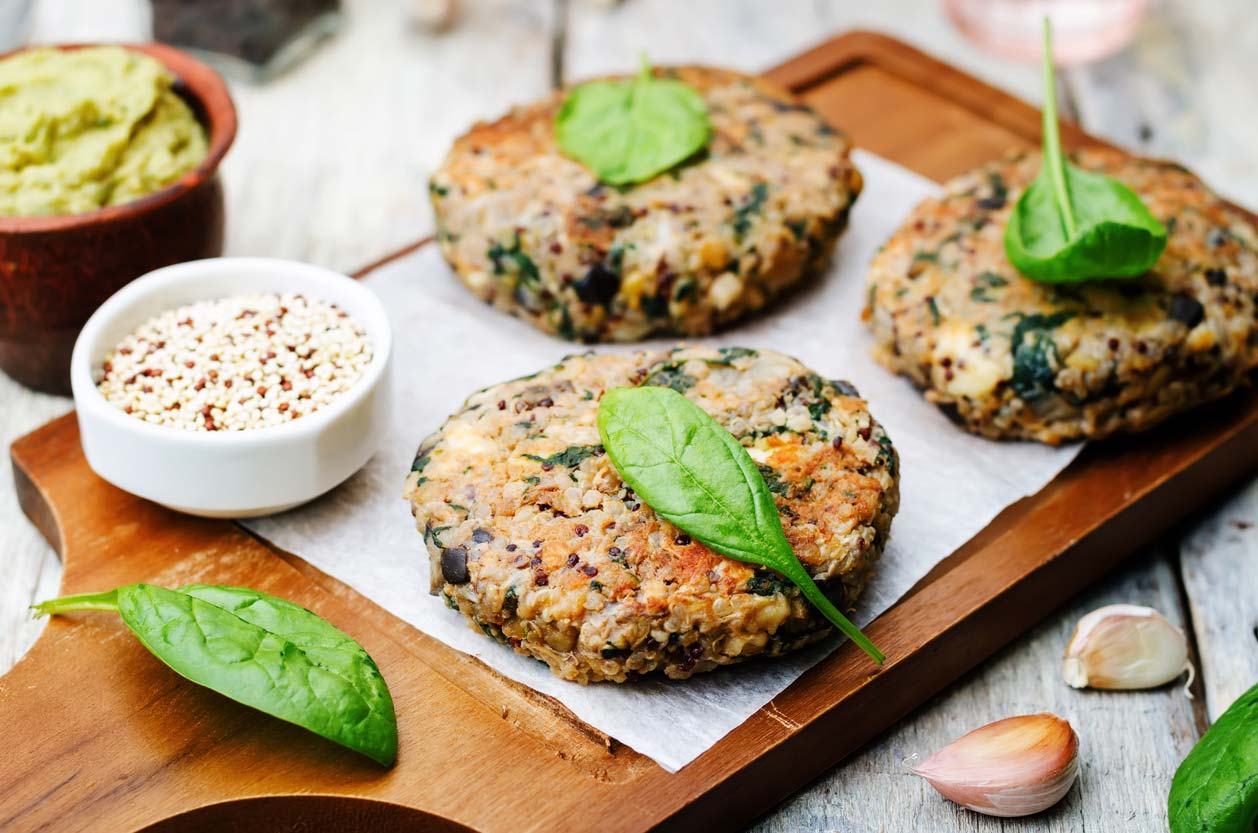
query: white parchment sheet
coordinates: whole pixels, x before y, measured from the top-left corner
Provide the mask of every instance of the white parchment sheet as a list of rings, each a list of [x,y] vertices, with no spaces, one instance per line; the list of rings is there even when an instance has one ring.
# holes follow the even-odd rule
[[[776,696],[835,646],[833,640],[786,659],[745,664],[682,681],[654,680],[624,684],[579,685],[555,678],[546,666],[489,639],[429,593],[428,559],[401,491],[417,445],[476,389],[539,370],[582,348],[548,336],[481,303],[457,283],[434,245],[377,270],[367,281],[386,303],[394,330],[397,402],[396,417],[380,451],[356,477],[316,502],[282,515],[248,522],[253,530],[349,585],[419,629],[479,659],[502,674],[558,699],[582,720],[676,772]],[[875,364],[868,354],[871,339],[859,317],[864,295],[864,272],[876,250],[920,199],[938,189],[933,183],[868,153],[857,152],[856,161],[866,182],[828,274],[771,312],[709,341],[773,349],[796,356],[821,375],[853,382],[894,441],[902,462],[901,508],[892,525],[890,543],[853,617],[861,626],[886,609],[936,564],[988,524],[1005,506],[1042,488],[1073,459],[1079,447],[1053,449],[1030,443],[998,443],[963,434],[903,380]],[[632,350],[632,345],[598,349]]]

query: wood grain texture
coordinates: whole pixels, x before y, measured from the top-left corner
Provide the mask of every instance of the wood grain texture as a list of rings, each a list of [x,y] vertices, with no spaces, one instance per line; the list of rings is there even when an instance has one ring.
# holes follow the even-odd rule
[[[831,771],[752,829],[757,833],[786,833],[802,829],[867,833],[925,830],[936,833],[1024,829],[1047,833],[1099,830],[1109,833],[1146,833],[1166,829],[1165,796],[1176,766],[1197,739],[1192,706],[1181,683],[1146,692],[1076,692],[1061,682],[1059,661],[1079,616],[1104,604],[1123,602],[1151,605],[1180,625],[1178,593],[1171,554],[1162,551],[1135,562],[1097,589],[1083,594],[1019,643],[999,653],[936,698],[914,716],[866,748],[861,756]],[[907,773],[909,768],[961,734],[1000,717],[1048,710],[1070,721],[1080,738],[1080,776],[1078,784],[1057,807],[1025,823],[971,814],[943,800],[925,781]]]
[[[1241,694],[1258,683],[1258,480],[1254,480],[1185,537],[1181,554],[1183,580],[1200,657],[1200,667],[1209,718],[1212,722]]]

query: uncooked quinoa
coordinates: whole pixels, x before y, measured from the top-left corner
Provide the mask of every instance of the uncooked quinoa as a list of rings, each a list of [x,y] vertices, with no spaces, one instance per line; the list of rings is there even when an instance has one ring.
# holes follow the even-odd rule
[[[244,295],[204,301],[170,310],[149,320],[123,339],[102,363],[97,376],[98,388],[107,401],[130,415],[152,423],[192,431],[237,431],[278,425],[312,413],[329,404],[356,383],[372,360],[372,346],[362,326],[336,305],[297,293]]]

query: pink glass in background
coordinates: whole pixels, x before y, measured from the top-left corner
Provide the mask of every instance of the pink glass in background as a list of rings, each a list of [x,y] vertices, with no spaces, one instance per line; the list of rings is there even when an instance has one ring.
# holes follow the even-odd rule
[[[943,0],[944,8],[957,27],[968,37],[990,51],[1014,60],[1030,62],[1039,61],[1042,51],[1042,21],[1046,16],[1052,21],[1055,62],[1059,65],[1072,65],[1103,59],[1122,49],[1133,37],[1147,8],[1147,0]]]

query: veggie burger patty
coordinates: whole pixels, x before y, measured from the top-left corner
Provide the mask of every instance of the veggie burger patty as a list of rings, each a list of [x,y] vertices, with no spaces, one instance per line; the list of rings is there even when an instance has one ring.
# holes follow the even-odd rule
[[[679,678],[758,655],[777,656],[829,634],[830,626],[788,581],[771,571],[724,558],[660,518],[623,483],[599,443],[596,417],[602,393],[619,386],[662,385],[681,391],[739,439],[758,465],[777,502],[786,536],[804,566],[841,608],[854,602],[883,548],[898,501],[897,455],[885,433],[850,384],[824,379],[787,355],[741,348],[679,347],[670,351],[570,356],[554,368],[480,391],[421,445],[405,489],[431,560],[432,590],[489,636],[547,663],[558,676],[582,682],[625,679],[658,670]]]
[[[942,196],[921,202],[870,265],[867,319],[878,341],[876,358],[926,391],[924,395],[970,431],[991,437],[1033,439],[1049,443],[1143,430],[1184,409],[1223,396],[1245,382],[1258,361],[1255,306],[1258,301],[1258,231],[1181,166],[1106,150],[1087,150],[1070,157],[1078,166],[1114,177],[1136,192],[1169,232],[1166,249],[1152,270],[1139,278],[1069,284],[1042,284],[1022,277],[1007,260],[1002,239],[1010,210],[1040,169],[1040,153],[1016,154],[950,181]]]
[[[579,341],[635,341],[654,334],[702,335],[768,305],[774,297],[825,264],[863,182],[848,157],[851,143],[794,96],[760,78],[712,68],[684,67],[655,71],[692,85],[706,101],[713,130],[708,148],[692,160],[645,183],[620,189],[600,184],[594,174],[559,151],[552,126],[564,93],[515,109],[495,122],[478,124],[458,140],[430,182],[441,251],[463,283],[480,298],[551,333]]]

